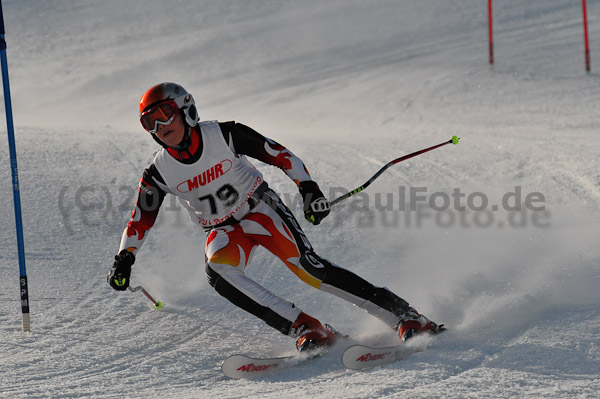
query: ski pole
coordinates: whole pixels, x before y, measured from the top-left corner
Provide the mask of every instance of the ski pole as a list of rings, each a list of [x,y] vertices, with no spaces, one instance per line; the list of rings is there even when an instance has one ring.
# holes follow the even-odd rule
[[[152,301],[153,305],[156,310],[162,310],[164,304],[160,301],[156,301],[142,286],[133,287],[129,286],[128,289],[133,292],[142,291],[143,294],[151,301]]]
[[[395,159],[389,162],[385,165],[376,173],[365,183],[357,188],[329,202],[331,206],[355,194],[364,190],[386,170],[393,165],[408,159],[432,150],[448,144],[452,144],[456,145],[459,143],[459,139],[457,136],[453,136],[450,140],[412,153]]]

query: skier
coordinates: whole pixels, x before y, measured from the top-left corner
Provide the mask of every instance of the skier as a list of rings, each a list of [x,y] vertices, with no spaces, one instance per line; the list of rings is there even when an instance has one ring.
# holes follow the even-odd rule
[[[420,332],[437,333],[444,329],[420,314],[404,300],[385,288],[375,286],[357,275],[317,255],[295,217],[263,179],[262,174],[247,160],[246,155],[279,168],[296,183],[303,199],[305,220],[317,226],[330,212],[330,205],[300,159],[283,146],[242,124],[233,122],[200,121],[193,97],[180,84],[164,83],[152,87],[142,96],[139,106],[141,124],[163,148],[158,151],[152,164],[144,170],[139,186],[134,210],[122,236],[120,247],[113,266],[107,277],[108,283],[116,290],[127,290],[136,254],[154,224],[165,195],[169,193],[177,196],[193,221],[204,229],[207,235],[205,246],[205,269],[209,282],[219,294],[282,333],[296,338],[296,348],[301,351],[334,344],[337,338],[335,330],[303,312],[293,304],[275,295],[243,274],[254,249],[260,244],[278,257],[299,278],[309,285],[344,299],[382,320],[397,331],[403,341]]]

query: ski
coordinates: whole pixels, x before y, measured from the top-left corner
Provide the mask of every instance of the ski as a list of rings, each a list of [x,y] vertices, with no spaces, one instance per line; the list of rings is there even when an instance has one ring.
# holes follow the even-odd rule
[[[371,368],[403,359],[413,354],[424,350],[424,348],[409,346],[405,344],[382,347],[372,347],[364,345],[353,345],[347,348],[342,355],[342,363],[346,368],[356,370]]]
[[[252,378],[266,375],[303,364],[319,357],[325,352],[322,351],[312,352],[305,354],[298,354],[280,357],[264,358],[257,358],[239,354],[232,355],[228,357],[222,362],[221,369],[224,375],[233,379]]]
[[[312,349],[291,355],[279,357],[264,358],[247,356],[242,354],[237,354],[227,357],[222,363],[221,368],[224,375],[230,378],[236,379],[257,377],[266,375],[303,364],[320,357],[331,350],[336,345],[330,345]],[[347,340],[349,336],[340,333],[327,324],[324,326],[335,334],[338,338],[336,344],[343,340]]]

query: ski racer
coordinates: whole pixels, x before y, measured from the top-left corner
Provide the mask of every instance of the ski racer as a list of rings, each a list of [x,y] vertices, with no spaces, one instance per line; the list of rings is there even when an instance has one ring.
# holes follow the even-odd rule
[[[244,272],[249,263],[254,249],[260,244],[279,258],[300,279],[309,285],[348,301],[380,319],[398,332],[400,339],[405,340],[421,332],[436,333],[444,329],[419,313],[404,300],[386,288],[375,286],[352,272],[333,263],[317,254],[293,214],[263,179],[262,174],[245,157],[250,157],[281,169],[296,184],[303,199],[305,220],[317,226],[330,212],[329,203],[301,160],[285,147],[242,124],[233,122],[200,121],[193,97],[180,84],[162,83],[151,88],[142,96],[139,107],[141,125],[162,148],[141,177],[135,207],[123,234],[114,264],[107,277],[108,283],[116,290],[127,290],[136,254],[141,247],[154,223],[166,194],[174,194],[189,213],[191,220],[206,231],[205,268],[209,282],[219,294],[280,332],[296,339],[296,347],[300,351],[331,345],[337,340],[334,330],[246,276]]]

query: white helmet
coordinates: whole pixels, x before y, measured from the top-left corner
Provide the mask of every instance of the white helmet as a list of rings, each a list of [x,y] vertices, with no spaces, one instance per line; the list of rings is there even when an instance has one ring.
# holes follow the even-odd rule
[[[169,100],[173,100],[176,104],[180,111],[182,111],[185,117],[185,121],[190,127],[194,127],[199,122],[199,118],[195,103],[193,96],[189,93],[181,86],[177,84],[169,82],[165,82],[154,86],[145,92],[140,101],[139,106],[140,115],[149,108],[154,105],[163,101]]]

